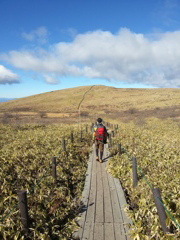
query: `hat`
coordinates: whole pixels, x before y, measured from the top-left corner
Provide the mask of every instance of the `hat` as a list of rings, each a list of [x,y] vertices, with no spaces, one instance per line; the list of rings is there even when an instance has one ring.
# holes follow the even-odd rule
[[[102,123],[103,120],[100,118],[98,118],[97,121],[98,123]]]

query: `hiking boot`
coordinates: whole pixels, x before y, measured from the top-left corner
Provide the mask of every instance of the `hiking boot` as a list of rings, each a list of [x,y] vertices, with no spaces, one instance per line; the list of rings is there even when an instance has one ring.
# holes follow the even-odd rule
[[[101,158],[99,162],[102,163],[103,162]]]
[[[97,155],[96,160],[97,161],[99,161],[99,157]]]

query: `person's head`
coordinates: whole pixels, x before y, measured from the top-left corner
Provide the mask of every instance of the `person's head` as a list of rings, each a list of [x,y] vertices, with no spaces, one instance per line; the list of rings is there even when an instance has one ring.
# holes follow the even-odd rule
[[[102,124],[102,121],[104,121],[100,118],[98,118],[97,121],[98,124]]]

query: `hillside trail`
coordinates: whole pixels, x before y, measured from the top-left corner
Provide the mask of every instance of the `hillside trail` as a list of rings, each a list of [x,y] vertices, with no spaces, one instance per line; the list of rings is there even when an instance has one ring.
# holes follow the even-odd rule
[[[82,98],[79,103],[78,106],[78,112],[80,112],[80,108],[82,104],[83,100],[84,101],[86,95],[90,90],[91,92],[91,89],[96,85],[91,86],[83,95]]]
[[[73,235],[73,239],[88,240],[129,240],[131,239],[128,232],[131,224],[131,220],[127,217],[123,209],[126,204],[127,204],[122,187],[120,183],[119,179],[113,178],[111,174],[106,171],[106,165],[109,158],[109,153],[107,143],[104,150],[103,163],[101,163],[95,160],[95,149],[94,145],[90,155],[84,188],[82,195],[82,201],[83,205],[82,210],[80,214],[78,223],[80,227]]]

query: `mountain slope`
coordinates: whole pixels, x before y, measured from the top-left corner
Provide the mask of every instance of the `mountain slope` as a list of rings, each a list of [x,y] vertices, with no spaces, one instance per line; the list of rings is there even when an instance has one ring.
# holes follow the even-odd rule
[[[44,112],[50,114],[65,114],[69,116],[74,114],[78,114],[78,109],[81,114],[85,116],[94,116],[94,114],[105,116],[107,115],[116,117],[126,115],[126,113],[134,116],[138,113],[148,113],[150,116],[153,111],[160,112],[167,112],[171,115],[175,113],[176,117],[178,117],[180,105],[180,90],[178,89],[130,89],[117,88],[104,86],[87,86],[83,87],[79,87],[60,90],[40,94],[14,100],[0,104],[0,112],[2,113],[6,112],[17,113],[35,113]]]

